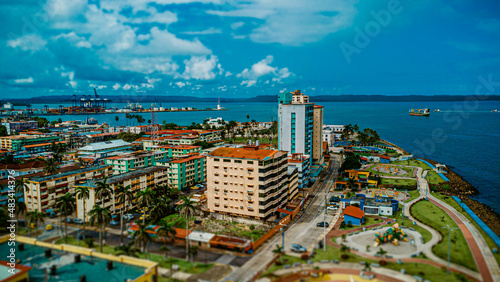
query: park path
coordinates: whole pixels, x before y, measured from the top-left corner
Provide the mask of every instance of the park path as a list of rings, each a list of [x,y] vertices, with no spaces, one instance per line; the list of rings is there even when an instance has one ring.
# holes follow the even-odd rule
[[[483,237],[471,222],[463,215],[451,206],[431,195],[427,181],[422,176],[423,168],[418,168],[417,176],[418,188],[420,196],[405,205],[405,213],[409,218],[420,226],[431,232],[433,236],[431,240],[424,245],[424,252],[426,256],[437,262],[446,264],[446,261],[436,256],[432,253],[432,246],[441,240],[441,235],[435,230],[415,220],[411,215],[410,211],[411,205],[422,199],[427,199],[447,213],[457,224],[461,230],[470,248],[478,268],[480,277],[482,281],[500,281],[500,269],[492,253]],[[473,272],[477,277],[477,273],[466,268],[455,264],[449,264],[470,276]]]

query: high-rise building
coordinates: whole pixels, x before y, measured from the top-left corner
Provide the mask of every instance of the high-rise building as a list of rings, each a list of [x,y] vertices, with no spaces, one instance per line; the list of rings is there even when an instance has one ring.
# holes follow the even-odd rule
[[[319,165],[323,164],[323,148],[322,144],[323,126],[323,106],[315,105],[314,104],[313,113],[313,152],[312,150],[313,163]]]
[[[224,147],[216,149],[207,156],[207,207],[210,212],[268,220],[275,220],[279,212],[276,209],[285,207],[289,190],[288,185],[288,178],[287,153],[283,151],[262,149],[257,146],[246,146],[242,148],[230,148]]]
[[[309,96],[303,94],[299,89],[293,92],[284,92],[279,94],[279,108],[278,113],[279,131],[278,135],[279,141],[279,150],[287,151],[291,154],[299,153],[310,156],[312,161],[311,164],[322,164],[323,160],[322,134],[323,118],[323,107],[315,105],[309,102]]]
[[[295,92],[284,92],[279,94],[278,124],[279,128],[278,136],[279,142],[279,150],[287,151],[291,154],[296,153],[301,153],[307,155],[312,155],[313,149],[314,104],[309,102],[309,97],[300,92],[300,90],[296,90]]]

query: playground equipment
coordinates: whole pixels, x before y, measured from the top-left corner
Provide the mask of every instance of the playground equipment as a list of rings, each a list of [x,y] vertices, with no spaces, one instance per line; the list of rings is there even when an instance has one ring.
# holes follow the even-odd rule
[[[383,235],[381,235],[377,232],[375,235],[375,241],[373,245],[375,247],[379,246],[380,243],[383,243],[390,242],[398,247],[399,243],[398,242],[402,240],[407,242],[408,241],[406,233],[399,228],[399,224],[397,223],[388,229],[387,229]]]

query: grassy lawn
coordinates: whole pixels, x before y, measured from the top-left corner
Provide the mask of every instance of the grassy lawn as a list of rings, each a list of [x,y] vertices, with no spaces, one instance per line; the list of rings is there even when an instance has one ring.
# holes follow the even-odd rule
[[[480,232],[482,236],[485,240],[488,246],[492,252],[496,260],[498,265],[500,266],[500,253],[493,253],[493,248],[498,248],[495,243],[479,226],[465,211],[462,211],[462,209],[458,203],[450,197],[439,193],[432,193],[432,195],[441,200],[445,202],[463,214],[476,228]]]
[[[411,186],[415,186],[416,188],[416,179],[399,179],[385,178],[381,178],[379,185],[394,185]]]
[[[433,266],[419,263],[404,263],[400,264],[396,263],[389,263],[384,267],[398,271],[405,269],[406,273],[412,276],[417,275],[431,281],[457,281],[458,273],[452,273],[449,275],[446,274],[446,270]],[[330,260],[335,259],[344,262],[358,263],[362,261],[369,263],[378,263],[379,261],[369,259],[349,253],[347,259],[341,259],[342,253],[339,248],[327,245],[325,253],[323,250],[316,250],[316,254],[310,259],[314,262],[319,262],[323,260]],[[280,259],[284,264],[279,266],[275,264],[270,267],[262,276],[266,276],[277,270],[282,269],[285,264],[292,265],[297,262],[304,263],[308,263],[305,261],[300,259],[299,257],[287,255],[283,255]],[[285,263],[284,260],[288,260]]]
[[[410,190],[412,191],[408,191],[408,193],[410,196],[410,198],[404,202],[409,202],[419,197],[420,196],[420,192],[419,194],[418,190]]]
[[[364,170],[366,171],[368,171],[372,174],[377,174],[383,176],[394,176],[393,174],[382,172],[377,171],[372,168],[377,166],[377,164],[376,164],[367,169]],[[406,171],[408,173],[400,176],[407,177],[413,177],[413,168],[406,167],[402,168],[401,167],[397,167],[398,169],[402,169]],[[383,164],[381,165],[385,165],[387,164]]]
[[[441,227],[449,225],[451,228],[459,228],[458,227],[451,217],[447,215],[444,211],[428,201],[420,201],[412,206],[411,212],[414,217],[427,225],[432,227],[442,234],[443,240],[433,247],[433,253],[442,259],[447,260],[448,254],[448,246],[449,230]],[[451,261],[455,263],[471,269],[477,272],[477,267],[474,262],[473,256],[463,235],[459,229],[457,229],[452,232],[451,241]]]
[[[173,265],[178,265],[180,271],[196,274],[197,273],[204,273],[209,269],[215,264],[192,263],[181,259],[175,258],[171,258],[167,259],[164,255],[162,255],[151,253],[146,253],[146,259],[152,261],[157,262],[160,266],[165,268],[169,268]],[[81,240],[77,243],[76,239],[70,236],[67,239],[67,244],[88,248],[87,244]],[[103,253],[108,254],[115,255],[116,253],[114,246],[103,245]],[[58,239],[55,244],[64,244],[64,239]],[[100,249],[98,243],[95,243],[93,248],[97,251]],[[145,257],[143,253],[138,253],[138,258],[144,259]]]
[[[425,170],[431,170],[431,168],[426,164],[418,160],[406,160],[402,161],[395,161],[390,163],[393,164],[408,166],[415,166],[423,168]]]
[[[413,225],[413,224],[410,220],[406,219],[405,220],[403,225],[402,209],[402,205],[400,205],[400,209],[396,215],[390,216],[387,218],[395,220],[401,226],[405,226],[414,228],[415,230],[416,231],[422,235],[424,242],[427,242],[431,240],[432,236],[432,234],[427,230],[417,225]],[[391,223],[384,226],[385,227],[389,227],[395,224]]]
[[[434,171],[428,171],[426,178],[428,180],[429,184],[433,185],[437,185],[443,182],[446,182]]]
[[[344,230],[349,230],[361,227],[363,227],[379,223],[383,222],[382,221],[382,220],[370,217],[365,217],[365,222],[361,225],[354,225],[351,227],[345,227]]]

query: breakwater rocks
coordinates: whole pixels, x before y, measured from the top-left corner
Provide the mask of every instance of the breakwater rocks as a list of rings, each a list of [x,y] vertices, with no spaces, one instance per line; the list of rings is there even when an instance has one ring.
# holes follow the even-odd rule
[[[449,168],[447,168],[447,173],[446,175],[450,181],[439,184],[435,191],[448,195],[458,196],[471,210],[493,230],[496,234],[500,236],[500,215],[496,213],[493,209],[469,197],[475,195],[479,194],[479,191],[473,186],[456,173]],[[437,162],[427,159],[425,160],[434,165],[438,164]]]

